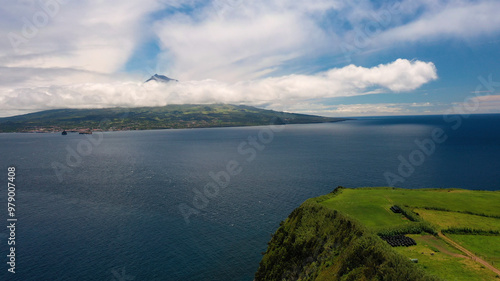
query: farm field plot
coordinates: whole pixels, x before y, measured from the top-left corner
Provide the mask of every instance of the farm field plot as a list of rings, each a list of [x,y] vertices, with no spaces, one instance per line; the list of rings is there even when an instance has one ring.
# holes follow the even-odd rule
[[[446,280],[460,281],[479,280],[487,281],[500,279],[495,279],[496,274],[473,261],[465,257],[462,253],[448,245],[443,241],[431,235],[407,235],[413,238],[417,242],[417,246],[409,247],[400,247],[394,248],[397,252],[408,258],[414,259],[418,259],[417,265],[432,274]]]
[[[342,196],[335,196],[321,203],[325,205],[331,205],[340,208],[350,206],[354,208],[358,206],[372,205],[379,206],[382,204],[385,206],[400,205],[404,205],[416,208],[420,208],[424,207],[431,208],[439,208],[457,212],[469,212],[477,214],[485,214],[500,217],[500,192],[496,191],[478,191],[454,189],[405,189],[385,188],[364,188],[342,189]]]
[[[381,193],[376,190],[359,190],[360,192],[348,189],[342,191],[341,196],[336,196],[321,203],[324,205],[343,212],[348,215],[358,220],[368,227],[374,229],[380,229],[384,227],[412,223],[401,214],[396,215],[389,209],[394,203],[391,199],[383,194],[388,192]]]
[[[496,231],[500,231],[500,218],[488,217],[481,216],[454,212],[419,209],[417,208],[412,210],[419,214],[424,220],[429,222],[437,226],[441,229],[444,229],[452,227],[459,228],[464,228],[479,229],[487,231],[491,230]]]
[[[500,268],[500,204],[500,191],[478,191],[451,189],[421,189],[415,190],[388,188],[360,188],[352,189],[340,188],[334,193],[319,203],[331,209],[337,210],[360,222],[369,229],[380,235],[386,230],[397,231],[415,240],[418,245],[406,247],[394,247],[393,249],[409,259],[418,259],[418,266],[445,280],[500,280],[500,276],[490,267]],[[395,205],[402,207],[407,215],[392,212],[390,208]],[[409,231],[412,226],[428,225],[417,232]],[[483,259],[483,264],[468,255],[474,255],[478,258]],[[445,233],[446,237],[437,237],[439,231]],[[456,232],[444,232],[451,229]],[[475,233],[459,233],[469,231]],[[487,231],[490,235],[482,235]],[[446,241],[449,237],[453,241]],[[468,254],[461,251],[472,252]]]
[[[450,238],[480,257],[484,259],[497,268],[500,267],[500,236],[473,235],[467,235],[447,234]]]

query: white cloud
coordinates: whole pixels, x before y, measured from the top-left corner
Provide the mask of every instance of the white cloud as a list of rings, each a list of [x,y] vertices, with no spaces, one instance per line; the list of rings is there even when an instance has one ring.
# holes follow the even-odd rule
[[[243,103],[257,105],[266,105],[273,104],[274,109],[286,110],[292,103],[313,99],[360,95],[370,93],[378,93],[377,89],[395,92],[412,90],[437,78],[436,70],[433,63],[399,59],[391,63],[370,68],[359,67],[352,65],[312,75],[293,75],[269,78],[233,83],[227,83],[214,80],[190,81],[164,84],[152,83],[141,84],[128,82],[75,84],[64,86],[50,86],[44,87],[22,88],[7,90],[0,97],[0,103],[6,111],[10,110],[21,109],[32,111],[53,108],[97,108],[120,106],[136,107],[141,106],[159,106],[175,103]]]
[[[412,108],[414,107],[428,107],[431,105],[428,103],[422,103],[418,104],[412,103],[411,104],[405,103],[379,103],[377,104],[360,104],[340,105],[331,111],[338,115],[343,116],[362,116],[385,115],[393,115],[412,114],[416,114],[420,112]]]
[[[363,104],[347,104],[327,105],[315,102],[309,102],[308,101],[295,103],[288,107],[288,111],[292,112],[317,115],[335,117],[369,116],[409,115],[429,114],[437,105],[428,102],[418,103],[385,103]]]
[[[500,30],[500,19],[497,15],[500,5],[498,1],[429,0],[421,1],[403,0],[376,6],[369,1],[330,1],[320,0],[303,2],[278,0],[256,1],[224,1],[220,0],[194,12],[180,13],[156,23],[155,31],[160,39],[163,51],[161,64],[168,67],[168,73],[183,80],[192,80],[215,79],[220,81],[231,82],[254,79],[280,73],[289,74],[286,69],[288,63],[320,57],[324,55],[332,56],[353,53],[370,53],[381,49],[394,47],[394,43],[417,42],[424,40],[439,40],[443,38],[457,38],[466,39],[497,34]]]
[[[159,7],[156,1],[123,1],[119,0],[103,1],[89,1],[48,0],[44,1],[9,1],[1,5],[7,16],[0,18],[0,33],[4,39],[0,45],[0,66],[8,67],[37,68],[64,68],[106,73],[113,73],[120,69],[128,59],[145,29],[141,19],[150,12]]]
[[[193,14],[179,14],[158,22],[155,27],[164,51],[163,64],[172,64],[168,72],[183,80],[193,80],[214,79],[227,82],[233,82],[258,78],[276,70],[284,62],[312,53],[325,45],[325,34],[315,22],[311,15],[336,6],[336,1],[327,1],[319,0],[306,2],[276,1],[227,1],[237,3],[230,5],[223,1],[216,1],[211,5]]]
[[[123,80],[125,75],[118,73],[127,61],[140,40],[147,32],[143,18],[160,6],[156,0],[140,1],[122,1],[118,0],[104,1],[38,0],[25,0],[23,1],[8,1],[2,4],[0,15],[0,37],[4,39],[0,41],[0,115],[4,116],[25,113],[54,106],[65,107],[63,102],[52,101],[50,96],[45,97],[44,90],[68,87],[63,85],[87,83],[110,83],[118,79]],[[77,92],[71,94],[75,96],[71,100],[76,101]],[[78,95],[89,95],[86,91]],[[19,101],[11,98],[22,97]],[[89,102],[81,104],[88,107]],[[31,101],[25,99],[31,97]]]
[[[69,68],[44,68],[22,67],[0,67],[0,90],[10,90],[18,88],[33,88],[72,84],[88,83],[90,80],[94,83],[104,83],[116,81],[119,77],[126,77],[129,75],[104,74],[90,71],[80,70]]]
[[[476,38],[480,36],[497,34],[500,30],[500,17],[497,16],[500,9],[500,1],[436,1],[431,4],[427,2],[426,9],[422,16],[405,24],[399,25],[390,29],[375,37],[376,44],[386,46],[398,42],[421,42],[424,40],[439,40],[445,38],[456,38],[465,39]],[[401,11],[409,12],[409,8],[414,9],[415,4],[411,5],[407,0]]]
[[[226,82],[235,82],[269,76],[274,73],[290,74],[285,65],[294,60],[306,60],[328,55],[342,55],[341,44],[351,44],[358,31],[363,31],[373,21],[383,26],[379,32],[368,38],[372,45],[361,48],[364,53],[386,47],[393,47],[395,42],[408,42],[439,39],[444,37],[474,38],[478,36],[496,34],[500,29],[500,19],[496,13],[500,8],[500,2],[489,0],[472,1],[454,0],[396,1],[398,9],[392,9],[390,4],[375,7],[370,1],[362,0],[357,1],[323,0],[305,1],[261,0],[252,1],[234,0],[216,0],[209,2],[197,0],[149,0],[145,1],[115,0],[105,1],[28,0],[3,2],[0,20],[0,34],[4,39],[15,33],[19,39],[16,53],[8,40],[0,40],[0,66],[22,68],[68,68],[109,74],[118,72],[131,57],[136,47],[153,36],[158,36],[162,49],[160,64],[169,74],[182,80],[195,80],[214,79]],[[150,14],[170,7],[170,12],[155,18],[153,25]],[[23,36],[23,29],[34,36]],[[182,7],[194,8],[174,10]],[[35,32],[28,26],[35,27]]]
[[[463,102],[454,103],[452,108],[448,109],[449,113],[459,114],[463,114],[467,115],[467,114],[490,113],[496,113],[500,112],[500,95],[496,94],[479,96],[470,97],[466,98]]]

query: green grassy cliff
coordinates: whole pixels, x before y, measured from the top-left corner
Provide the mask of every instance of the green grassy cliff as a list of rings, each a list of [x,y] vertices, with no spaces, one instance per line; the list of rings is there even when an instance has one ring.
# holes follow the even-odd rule
[[[365,227],[340,212],[326,207],[320,204],[321,198],[308,200],[290,214],[273,236],[269,244],[255,277],[255,281],[266,280],[422,280],[440,280],[427,274],[405,258],[392,250],[390,246]]]
[[[487,268],[452,245],[447,241],[450,237],[465,247],[477,251],[478,256],[493,264],[499,257],[500,246],[495,246],[486,251],[482,245],[491,245],[499,238],[497,230],[500,221],[498,217],[500,210],[497,203],[500,198],[500,192],[471,191],[463,190],[417,190],[382,188],[370,188],[350,189],[339,188],[327,195],[307,200],[282,223],[271,239],[255,276],[255,280],[406,280],[500,280],[500,276],[496,275],[493,268]],[[416,246],[391,248],[380,236],[404,234],[418,242]],[[468,219],[473,225],[465,235],[458,236],[458,231],[448,235],[447,231],[462,230]],[[403,213],[396,214],[390,211],[390,207],[396,204],[403,209]],[[456,216],[461,218],[450,222],[448,217],[438,218],[439,212],[445,212],[447,216]],[[413,263],[410,259],[418,259],[419,263]],[[476,220],[479,216],[483,220]]]

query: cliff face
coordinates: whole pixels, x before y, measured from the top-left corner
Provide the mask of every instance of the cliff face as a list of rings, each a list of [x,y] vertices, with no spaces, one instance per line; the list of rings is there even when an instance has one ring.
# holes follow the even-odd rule
[[[319,204],[321,197],[308,200],[290,214],[273,236],[263,257],[258,270],[255,275],[255,281],[268,280],[366,280],[438,280],[419,269],[407,259],[397,253],[377,236],[356,222],[337,211],[326,208]]]

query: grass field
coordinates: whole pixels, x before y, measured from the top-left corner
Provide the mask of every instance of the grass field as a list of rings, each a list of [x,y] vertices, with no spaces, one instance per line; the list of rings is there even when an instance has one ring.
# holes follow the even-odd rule
[[[388,228],[402,228],[415,223],[410,221],[400,214],[394,213],[388,209],[394,205],[404,206],[408,210],[418,213],[418,219],[431,224],[437,231],[450,228],[465,228],[500,231],[500,192],[486,191],[477,191],[450,189],[422,189],[416,190],[384,188],[359,188],[357,189],[342,189],[334,196],[319,202],[324,206],[337,210],[360,222],[368,228],[376,232]],[[472,260],[440,238],[425,233],[414,235],[408,235],[416,240],[417,246],[393,248],[398,252],[408,258],[415,258],[419,260],[418,266],[445,280],[500,280],[493,271]],[[500,268],[500,236],[470,235],[463,235],[447,234],[447,236],[496,267]]]
[[[500,267],[500,236],[469,235],[448,234],[449,237],[461,245],[477,255],[483,258],[487,261],[494,266],[498,268]]]
[[[375,190],[362,190],[360,193],[352,189],[346,189],[342,191],[341,196],[336,196],[321,203],[327,206],[345,213],[361,222],[366,226],[377,230],[386,227],[412,223],[402,215],[396,215],[390,211],[390,207],[395,204],[393,200],[384,194],[389,191],[385,190],[382,192]]]
[[[402,205],[407,205],[416,208],[420,207],[443,208],[453,211],[478,213],[496,216],[500,217],[500,192],[486,191],[476,191],[452,189],[403,189],[381,188],[359,188],[355,189],[343,189],[341,196],[336,196],[321,203],[327,206],[335,206],[335,208],[339,208],[351,206],[354,209],[357,204],[364,205],[371,202],[378,207],[381,202],[385,206],[391,206],[395,204]],[[367,214],[361,212],[360,221]]]
[[[445,280],[461,281],[480,280],[488,281],[493,280],[500,280],[495,278],[496,274],[469,259],[463,257],[460,252],[451,247],[442,240],[429,235],[407,235],[414,238],[417,243],[417,246],[407,247],[399,247],[393,248],[399,253],[409,258],[414,258],[418,259],[418,266],[423,268],[430,273],[439,277]]]
[[[489,230],[500,231],[500,219],[498,218],[486,217],[461,213],[453,212],[431,210],[421,209],[416,208],[413,211],[418,213],[424,220],[429,222],[439,227],[439,229],[446,229],[450,227],[465,228],[469,228],[485,230]]]

